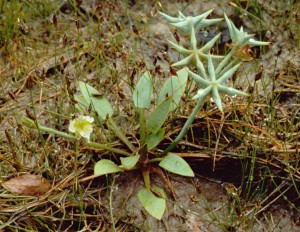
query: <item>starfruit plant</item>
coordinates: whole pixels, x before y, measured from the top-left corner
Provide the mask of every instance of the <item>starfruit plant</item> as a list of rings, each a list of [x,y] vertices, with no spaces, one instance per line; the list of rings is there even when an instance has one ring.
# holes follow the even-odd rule
[[[150,173],[155,167],[151,164],[158,161],[160,167],[174,173],[185,176],[195,176],[192,170],[185,160],[178,156],[171,154],[162,158],[155,157],[150,156],[150,151],[155,149],[161,142],[164,138],[165,132],[164,124],[170,113],[176,109],[180,103],[181,98],[184,93],[187,81],[188,75],[187,69],[183,68],[165,82],[157,98],[156,104],[147,117],[145,112],[150,110],[153,97],[153,90],[154,86],[153,79],[148,71],[144,72],[137,83],[133,91],[133,102],[139,116],[139,148],[129,157],[120,157],[120,166],[108,159],[103,159],[97,162],[95,166],[95,174],[97,175],[141,169],[145,185],[145,187],[138,192],[138,198],[145,209],[149,214],[158,219],[161,219],[164,213],[166,205],[166,195],[163,189],[151,185]]]
[[[161,156],[165,155],[173,149],[182,139],[187,132],[196,115],[202,107],[207,97],[212,96],[213,99],[218,109],[223,113],[222,102],[219,92],[234,96],[248,96],[248,94],[233,88],[225,85],[227,80],[237,71],[242,61],[248,61],[249,55],[247,50],[254,46],[265,46],[271,44],[268,42],[254,40],[254,34],[249,34],[243,31],[243,27],[238,30],[232,21],[231,21],[224,12],[224,17],[231,37],[232,43],[228,45],[231,49],[223,59],[219,63],[218,67],[214,69],[213,59],[217,59],[222,58],[219,56],[211,55],[209,51],[220,35],[216,36],[200,49],[197,48],[196,32],[201,29],[220,21],[221,20],[212,21],[204,20],[208,15],[204,14],[203,20],[195,20],[196,17],[189,16],[185,17],[179,10],[179,16],[176,18],[169,16],[161,12],[159,13],[169,21],[169,23],[185,33],[190,32],[190,49],[187,49],[172,42],[169,42],[177,51],[186,57],[172,66],[190,65],[195,66],[197,69],[200,75],[188,70],[190,77],[200,85],[204,87],[199,89],[193,99],[197,99],[197,103],[176,139],[162,152]],[[206,73],[203,63],[207,61],[208,75]],[[207,12],[212,12],[211,10]]]
[[[138,116],[139,138],[138,146],[133,145],[126,135],[115,122],[113,108],[105,96],[101,95],[98,90],[83,82],[79,82],[79,89],[82,95],[75,95],[76,107],[81,116],[70,121],[69,131],[75,134],[58,131],[41,125],[36,121],[23,116],[23,123],[28,126],[64,137],[75,141],[82,137],[86,139],[85,146],[104,149],[120,156],[115,162],[110,159],[101,159],[94,165],[94,172],[96,176],[140,169],[144,180],[145,187],[138,191],[138,198],[147,212],[158,220],[162,219],[166,206],[166,195],[163,189],[151,185],[150,176],[151,171],[161,168],[173,173],[184,176],[193,177],[194,173],[186,161],[174,153],[169,152],[184,138],[197,114],[209,95],[213,99],[217,108],[223,113],[222,99],[220,93],[236,96],[248,96],[248,94],[226,85],[228,80],[240,67],[241,62],[249,60],[247,49],[256,46],[268,45],[269,43],[255,40],[254,35],[237,29],[231,20],[224,14],[225,21],[229,30],[232,42],[229,46],[230,51],[224,56],[209,53],[219,38],[220,33],[199,49],[196,33],[211,25],[221,22],[224,19],[205,19],[212,11],[212,9],[198,16],[186,16],[179,11],[178,17],[173,17],[161,12],[159,13],[182,33],[189,36],[189,48],[183,47],[169,40],[170,45],[183,56],[183,59],[173,64],[173,66],[185,66],[165,81],[156,99],[154,107],[151,103],[154,98],[153,90],[154,86],[154,79],[147,70],[140,77],[133,90],[132,99]],[[165,123],[170,113],[180,107],[181,97],[185,94],[188,75],[201,87],[193,98],[197,102],[180,132],[168,147],[161,152],[157,152],[156,148],[164,139],[166,131]],[[115,148],[105,142],[101,143],[91,141],[90,137],[93,130],[92,126],[106,124],[108,130],[113,132],[129,149],[121,149]],[[197,72],[190,71],[189,67],[196,67]],[[159,167],[155,166],[157,162]]]
[[[161,142],[164,138],[165,132],[164,124],[170,113],[178,108],[182,97],[185,91],[188,77],[188,70],[184,68],[166,80],[159,93],[154,107],[150,104],[154,96],[153,92],[154,84],[153,79],[148,71],[144,72],[138,81],[133,91],[132,100],[139,118],[138,124],[139,128],[139,147],[135,147],[128,139],[125,134],[115,122],[113,108],[105,96],[101,95],[99,91],[84,82],[79,82],[79,89],[81,94],[73,95],[76,102],[75,106],[80,116],[70,121],[69,129],[74,135],[43,126],[32,120],[23,116],[23,123],[28,126],[64,137],[71,140],[78,140],[81,136],[85,141],[84,145],[93,148],[100,148],[121,156],[118,164],[110,159],[102,159],[97,162],[94,167],[94,172],[95,176],[105,175],[115,173],[140,169],[146,186],[138,192],[138,198],[145,209],[148,213],[157,219],[161,219],[164,213],[166,206],[166,195],[163,189],[151,185],[150,176],[151,171],[156,167],[152,164],[159,162],[159,166],[164,169],[177,174],[185,176],[195,176],[192,170],[185,160],[178,156],[170,154],[164,157],[152,156],[149,155]],[[90,137],[93,130],[93,126],[99,126],[105,123],[108,129],[114,133],[128,148],[123,150],[112,147],[108,144],[93,142]],[[90,116],[82,116],[88,114]],[[148,115],[146,117],[146,110]]]
[[[194,176],[194,173],[185,160],[178,156],[171,154],[162,158],[150,157],[148,153],[156,148],[164,138],[165,132],[164,124],[170,113],[176,109],[179,105],[186,86],[188,75],[187,69],[183,68],[174,75],[167,79],[162,88],[157,98],[156,104],[154,108],[146,118],[145,111],[150,109],[153,96],[153,90],[154,86],[153,79],[148,71],[144,72],[137,83],[133,91],[132,100],[139,116],[139,148],[134,147],[131,142],[127,139],[125,135],[116,125],[112,117],[113,113],[112,107],[104,96],[96,97],[99,93],[97,90],[85,83],[81,82],[78,85],[82,95],[74,95],[77,102],[76,107],[83,115],[91,105],[94,110],[93,117],[96,117],[100,123],[105,122],[110,129],[126,144],[131,151],[130,157],[120,157],[120,165],[109,159],[102,159],[95,164],[94,171],[94,175],[102,175],[133,170],[137,169],[141,169],[145,185],[145,187],[138,192],[138,198],[148,213],[158,219],[162,218],[166,206],[166,195],[163,189],[151,185],[150,177],[150,173],[153,168],[152,162],[159,162],[160,167],[177,174],[185,176]]]

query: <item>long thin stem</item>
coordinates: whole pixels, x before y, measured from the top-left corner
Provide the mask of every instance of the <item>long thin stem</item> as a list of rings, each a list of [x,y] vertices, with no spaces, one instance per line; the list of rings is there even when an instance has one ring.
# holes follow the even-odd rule
[[[68,134],[51,128],[39,125],[40,124],[36,123],[32,120],[26,117],[23,117],[22,120],[23,124],[31,128],[35,128],[45,132],[58,135],[58,136],[66,138],[70,140],[76,140],[76,137],[73,135]],[[90,148],[96,148],[105,150],[110,151],[114,153],[127,156],[129,156],[133,155],[125,151],[115,148],[111,147],[111,146],[94,142],[88,142],[90,143],[86,143],[86,146]]]
[[[222,61],[218,66],[215,71],[216,74],[219,74],[231,58],[233,56],[234,52],[235,51],[231,50]]]
[[[29,118],[25,117],[23,117],[22,120],[23,124],[31,128],[35,128],[39,130],[53,134],[55,134],[61,137],[63,137],[71,140],[75,140],[77,138],[73,135],[71,135],[54,129],[40,125]]]
[[[236,58],[235,59],[231,61],[228,65],[219,72],[219,75],[220,77],[226,72],[234,66],[238,64],[241,60]]]
[[[115,178],[113,178],[113,181],[110,188],[109,199],[109,208],[111,219],[112,224],[113,228],[113,231],[115,232],[117,231],[115,225],[115,221],[113,211],[114,207],[113,206],[113,192],[115,187],[114,186],[115,182]]]
[[[206,96],[203,97],[198,99],[197,103],[195,107],[187,120],[184,125],[180,132],[173,142],[164,150],[160,156],[164,156],[174,148],[182,139],[186,134],[188,131],[191,124],[193,123],[194,119],[199,111],[202,107],[205,101],[206,97]]]

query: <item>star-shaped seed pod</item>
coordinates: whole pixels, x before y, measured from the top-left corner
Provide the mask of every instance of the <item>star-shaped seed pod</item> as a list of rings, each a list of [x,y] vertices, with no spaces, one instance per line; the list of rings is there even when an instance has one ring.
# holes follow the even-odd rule
[[[184,34],[186,35],[190,35],[193,26],[196,33],[197,32],[209,26],[218,22],[222,21],[224,19],[206,19],[206,17],[214,10],[209,10],[198,16],[186,16],[180,11],[178,11],[178,17],[173,17],[161,12],[158,12],[169,21],[169,23],[175,27]]]
[[[171,65],[173,66],[190,65],[188,64],[195,65],[203,77],[207,79],[207,78],[204,66],[202,62],[203,59],[207,61],[209,51],[213,46],[220,36],[220,34],[217,35],[211,40],[198,50],[197,46],[197,42],[194,28],[192,27],[190,39],[190,49],[187,49],[174,43],[170,41],[168,41],[172,47],[176,50],[181,54],[185,56],[185,58]],[[223,56],[213,55],[209,56],[213,59],[218,59],[223,58]]]
[[[253,40],[254,34],[248,34],[248,33],[243,31],[243,27],[239,28],[241,29],[239,31],[230,19],[229,19],[225,13],[224,12],[224,17],[226,21],[227,25],[229,29],[230,35],[232,42],[233,47],[238,49],[247,44],[251,45],[250,46],[250,47],[257,46],[263,46],[271,44],[269,42],[259,41],[258,41],[254,39]]]
[[[219,92],[224,93],[235,96],[236,95],[244,96],[248,96],[248,94],[233,88],[226,86],[224,83],[236,72],[240,65],[240,63],[237,64],[221,75],[219,76],[215,71],[212,60],[212,56],[208,54],[208,69],[209,79],[207,78],[202,77],[188,70],[188,72],[193,79],[202,86],[205,88],[198,90],[197,94],[192,98],[195,99],[201,98],[202,101],[205,98],[210,94],[211,94],[216,105],[221,112],[223,112],[221,98]]]
[[[258,41],[254,39],[253,40],[254,34],[247,34],[249,33],[243,31],[243,27],[241,27],[239,31],[230,19],[229,19],[225,13],[224,12],[224,17],[226,22],[229,29],[230,35],[232,42],[229,46],[231,50],[222,61],[219,65],[216,70],[216,74],[217,73],[220,75],[228,70],[236,64],[241,61],[247,61],[252,60],[252,56],[251,52],[250,47],[257,46],[263,46],[271,44],[269,43],[271,42]],[[232,57],[232,56],[236,59],[232,60],[230,64],[225,67],[225,65],[229,62]]]

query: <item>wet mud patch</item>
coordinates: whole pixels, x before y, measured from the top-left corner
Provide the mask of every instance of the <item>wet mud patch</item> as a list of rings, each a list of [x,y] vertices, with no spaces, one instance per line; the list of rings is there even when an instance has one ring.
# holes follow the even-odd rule
[[[109,200],[112,206],[111,211],[113,215],[115,225],[119,228],[126,228],[126,231],[181,231],[188,231],[192,232],[208,231],[212,232],[225,231],[279,231],[289,229],[288,231],[297,231],[299,224],[296,211],[286,205],[286,203],[272,205],[265,211],[258,214],[249,206],[249,211],[241,209],[243,207],[247,208],[246,203],[238,195],[238,190],[232,183],[220,181],[215,178],[209,178],[198,175],[194,178],[186,178],[173,175],[168,176],[172,184],[177,199],[168,198],[166,211],[161,221],[156,220],[145,211],[136,196],[139,190],[144,187],[140,178],[133,181],[137,176],[136,173],[124,173],[114,177],[114,184],[106,195],[105,205],[109,205]],[[164,188],[165,184],[159,177],[154,175],[152,178],[152,184]]]
[[[226,203],[227,197],[224,193],[224,189],[220,184],[207,180],[199,178],[188,179],[176,176],[169,176],[170,180],[171,180],[176,199],[168,199],[166,212],[161,221],[158,221],[147,214],[138,200],[136,196],[138,190],[142,188],[143,184],[141,180],[137,181],[134,187],[132,182],[127,180],[135,178],[133,174],[122,174],[115,178],[115,185],[113,188],[113,210],[115,217],[124,223],[127,223],[138,231],[138,230],[147,231],[197,231],[197,229],[201,231],[205,230],[216,231],[217,227],[214,223],[210,215],[213,211],[218,212],[224,211],[224,207]],[[163,188],[165,185],[159,177],[152,176],[152,184]]]

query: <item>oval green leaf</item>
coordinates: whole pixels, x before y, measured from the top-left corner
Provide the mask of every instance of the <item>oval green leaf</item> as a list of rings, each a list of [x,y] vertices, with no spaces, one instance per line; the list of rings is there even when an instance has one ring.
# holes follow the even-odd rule
[[[74,98],[77,103],[75,104],[75,108],[83,114],[87,109],[89,107],[89,103],[86,101],[84,97],[76,95],[74,95]]]
[[[165,210],[166,204],[166,203],[165,199],[156,197],[151,191],[145,188],[143,189],[141,189],[138,194],[138,198],[141,203],[145,209],[150,215],[159,220],[161,220]]]
[[[170,154],[164,158],[159,164],[159,166],[173,173],[184,176],[193,177],[194,177],[194,174],[191,168],[187,162],[182,158],[176,155],[171,153],[172,154],[168,153]]]
[[[89,85],[81,81],[79,81],[79,87],[80,91],[87,102],[89,106],[90,102],[91,104],[91,96],[94,94],[99,94],[99,93],[96,89]]]
[[[106,98],[102,97],[97,98],[95,97],[91,97],[92,106],[93,106],[99,117],[103,120],[105,120],[107,116],[112,116],[113,112],[112,106],[111,105]]]
[[[169,111],[171,102],[171,98],[170,100],[169,98],[165,100],[159,105],[154,109],[148,118],[146,123],[146,127],[148,131],[149,135],[150,133],[154,134],[157,133],[157,132],[163,125],[168,116]]]
[[[161,128],[154,134],[149,134],[151,135],[147,136],[146,141],[148,151],[154,148],[163,140],[165,133],[165,128]]]
[[[184,94],[188,78],[188,74],[187,70],[184,68],[178,71],[177,72],[177,76],[173,76],[167,79],[167,80],[164,84],[161,90],[157,100],[158,104],[162,102],[168,97],[172,99],[172,102],[170,106],[170,111],[171,111],[175,110],[178,106],[180,102],[182,95]]]
[[[123,167],[128,170],[132,169],[133,168],[134,168],[138,161],[140,157],[140,155],[134,155],[136,156],[127,157],[123,158],[123,157],[120,158],[122,166],[121,164],[121,167]]]
[[[94,170],[94,174],[97,175],[102,175],[114,173],[118,172],[122,172],[123,170],[116,164],[110,160],[104,159],[103,159],[99,161],[95,164]]]
[[[140,108],[148,108],[150,104],[152,92],[153,92],[153,85],[150,74],[148,71],[146,71],[139,80],[135,87],[135,88],[133,92],[133,100],[135,107]]]
[[[89,85],[85,83],[80,81],[79,83],[79,87],[82,94],[88,105],[88,107],[91,103],[93,108],[96,111],[101,120],[105,120],[108,114],[108,116],[111,116],[113,114],[113,110],[111,105],[105,97],[101,96],[100,97],[92,96],[99,94],[99,90],[98,92],[96,89]]]
[[[163,189],[156,186],[152,186],[154,187],[151,187],[151,190],[155,195],[160,197],[164,199],[167,199],[167,196],[164,190]]]

